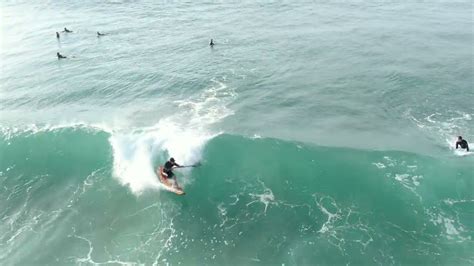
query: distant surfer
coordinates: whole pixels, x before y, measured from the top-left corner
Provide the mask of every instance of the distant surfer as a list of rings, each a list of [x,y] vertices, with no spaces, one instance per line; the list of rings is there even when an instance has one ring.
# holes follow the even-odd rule
[[[97,37],[104,36],[107,34],[103,33],[97,32]]]
[[[70,33],[74,32],[70,30],[65,27],[63,32]]]
[[[469,150],[468,142],[464,139],[463,140],[462,136],[458,136],[458,139],[456,143],[456,149],[458,149],[458,147],[461,147],[461,149],[466,149],[466,151],[470,151]]]
[[[60,39],[60,35],[59,32],[56,32],[56,35],[57,39]]]
[[[215,45],[213,41],[213,39],[211,39],[209,45],[212,47]]]
[[[178,168],[182,167],[180,165],[176,163],[174,158],[171,158],[164,164],[163,169],[163,175],[165,175],[168,179],[172,179],[175,176],[173,172],[172,171],[173,168]]]
[[[61,55],[58,51],[57,54],[58,60],[61,59],[66,59],[67,57],[63,55]]]

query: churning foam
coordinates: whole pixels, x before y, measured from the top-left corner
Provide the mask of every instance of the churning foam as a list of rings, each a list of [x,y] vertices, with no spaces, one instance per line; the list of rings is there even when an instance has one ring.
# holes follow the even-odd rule
[[[470,127],[469,126],[472,122],[473,114],[466,113],[458,111],[452,111],[448,110],[443,113],[434,113],[424,117],[425,118],[417,118],[409,111],[405,113],[418,127],[432,134],[436,134],[439,140],[445,139],[447,147],[453,150],[456,155],[460,156],[469,155],[462,151],[456,151],[454,147],[458,136],[461,135],[469,139],[472,135],[472,132],[469,132]]]
[[[155,171],[156,167],[163,164],[170,156],[174,157],[178,163],[185,165],[197,163],[201,160],[202,151],[208,140],[219,134],[219,132],[211,132],[210,126],[220,121],[234,112],[226,107],[236,95],[234,91],[230,89],[222,82],[215,80],[211,80],[211,86],[198,95],[188,99],[176,101],[177,109],[173,116],[161,119],[152,127],[138,129],[132,132],[120,133],[113,133],[109,140],[113,148],[114,164],[114,175],[121,184],[129,186],[133,193],[139,194],[146,189],[158,189],[163,188],[157,177]],[[176,171],[181,187],[190,181],[186,177],[191,169],[177,169]]]

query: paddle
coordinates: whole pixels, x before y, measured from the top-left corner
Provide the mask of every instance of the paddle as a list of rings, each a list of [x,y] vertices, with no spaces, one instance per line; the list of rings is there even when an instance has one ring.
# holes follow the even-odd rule
[[[189,165],[181,166],[178,168],[183,168],[196,167],[201,166],[201,163],[199,162],[193,165]]]

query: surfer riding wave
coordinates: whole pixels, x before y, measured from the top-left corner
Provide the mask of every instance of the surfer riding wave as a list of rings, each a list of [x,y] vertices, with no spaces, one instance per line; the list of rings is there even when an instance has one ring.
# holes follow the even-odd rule
[[[173,168],[178,168],[182,167],[180,165],[176,163],[174,158],[171,158],[164,164],[163,169],[163,175],[165,175],[168,179],[172,179],[175,176],[173,172],[172,171]]]
[[[161,182],[170,189],[177,194],[181,195],[185,193],[184,192],[180,186],[179,186],[174,173],[172,171],[173,168],[181,168],[182,166],[176,163],[174,159],[175,158],[171,158],[163,165],[165,166],[160,166],[156,171],[158,176],[159,176]]]

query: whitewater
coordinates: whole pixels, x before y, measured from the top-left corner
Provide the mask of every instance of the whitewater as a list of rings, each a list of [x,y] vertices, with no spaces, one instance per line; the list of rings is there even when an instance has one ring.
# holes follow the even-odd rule
[[[0,126],[0,264],[9,265],[341,265],[474,265],[474,153],[454,149],[458,134],[474,144],[474,118],[472,3],[468,1],[441,2],[384,1],[222,2],[192,3],[118,0],[75,3],[66,1],[33,3],[13,1],[0,2],[1,29]],[[184,166],[199,163],[199,167],[174,170],[187,195],[179,196],[167,191],[156,176],[156,169],[171,157]],[[67,55],[68,59],[58,60],[55,52]],[[74,33],[60,32],[66,26]],[[208,46],[211,37],[217,45]],[[98,37],[97,30],[108,35]]]

